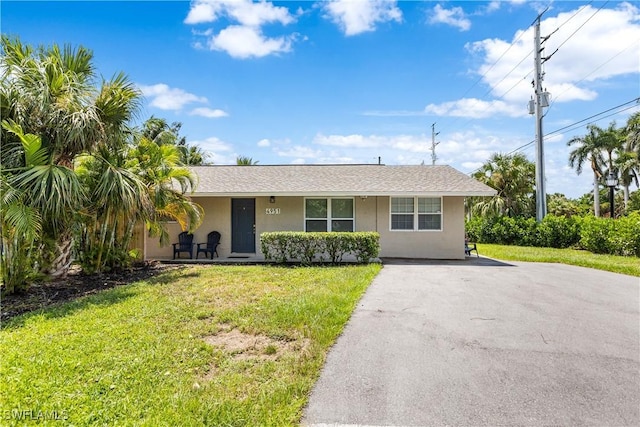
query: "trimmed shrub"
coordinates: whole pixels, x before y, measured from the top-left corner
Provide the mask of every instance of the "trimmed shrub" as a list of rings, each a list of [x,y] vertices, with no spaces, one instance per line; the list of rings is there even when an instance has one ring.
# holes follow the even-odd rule
[[[580,217],[559,217],[548,214],[539,224],[532,218],[488,217],[475,217],[466,223],[466,233],[471,241],[482,243],[491,243],[508,245],[565,248],[578,246],[594,253],[628,256],[640,256],[640,213],[634,212],[628,216],[613,220],[608,218],[597,218],[592,216]]]
[[[595,253],[620,255],[625,256],[635,256],[640,257],[640,213],[634,213],[628,216],[613,220],[606,218],[586,217],[582,219],[580,245],[585,249]]]
[[[567,218],[550,215],[547,215],[537,227],[537,246],[559,248],[567,248],[577,245],[580,240],[580,223],[572,217]]]
[[[326,260],[335,263],[341,262],[345,254],[353,254],[359,262],[368,262],[379,255],[379,234],[375,232],[267,232],[261,234],[260,239],[261,249],[266,259],[281,263],[289,261],[298,261],[306,265],[316,261],[322,262]]]

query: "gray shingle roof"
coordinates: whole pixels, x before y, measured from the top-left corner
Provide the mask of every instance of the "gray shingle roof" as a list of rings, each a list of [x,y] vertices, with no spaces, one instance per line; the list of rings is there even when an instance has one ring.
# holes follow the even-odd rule
[[[266,165],[234,166],[197,166],[189,168],[198,176],[198,184],[194,196],[236,196],[263,195],[316,196],[347,195],[352,196],[371,195],[413,195],[488,196],[496,193],[493,189],[453,168],[445,165],[425,166],[349,165]]]

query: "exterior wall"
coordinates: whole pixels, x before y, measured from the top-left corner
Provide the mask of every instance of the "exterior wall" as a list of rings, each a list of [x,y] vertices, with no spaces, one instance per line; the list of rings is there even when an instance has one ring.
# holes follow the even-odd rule
[[[442,231],[390,231],[390,197],[378,197],[378,205],[377,230],[380,234],[381,257],[417,258],[440,259],[464,259],[464,197],[443,197]]]
[[[357,195],[354,199],[356,231],[376,231],[380,232],[381,257],[448,259],[464,259],[464,197],[443,197],[443,231],[390,231],[390,198],[386,196],[361,198]],[[304,231],[304,197],[292,197],[276,196],[274,203],[270,203],[269,197],[255,197],[256,221],[256,229],[255,242],[257,255],[261,255],[259,237],[261,232],[282,231]],[[206,242],[206,237],[209,232],[216,230],[222,234],[218,252],[222,259],[231,255],[231,197],[195,197],[194,200],[204,208],[205,216],[202,224],[194,233],[194,243]],[[145,259],[171,259],[173,254],[172,245],[161,248],[158,239],[145,236]],[[182,231],[177,223],[168,224],[170,235],[170,242],[177,242],[177,235]]]
[[[221,240],[217,250],[220,257],[225,257],[229,256],[231,247],[231,205],[230,198],[198,198],[193,200],[202,206],[205,212],[205,216],[201,225],[194,233],[194,243],[205,243],[208,233],[215,230],[221,232]],[[171,244],[165,247],[160,247],[158,238],[151,238],[146,235],[146,259],[172,259],[173,255],[173,248]],[[169,242],[173,243],[178,241],[178,234],[182,231],[178,223],[169,223],[168,228],[170,236]],[[195,258],[197,245],[194,248],[194,258]],[[184,253],[180,255],[184,257]]]

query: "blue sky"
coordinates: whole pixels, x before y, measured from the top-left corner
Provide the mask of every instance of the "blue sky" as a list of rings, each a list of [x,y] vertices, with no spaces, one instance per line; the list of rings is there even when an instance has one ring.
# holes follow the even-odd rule
[[[533,23],[538,13],[548,7],[542,18],[542,36],[553,34],[545,43],[545,57],[558,50],[545,64],[545,86],[553,98],[544,121],[545,145],[547,190],[577,197],[592,190],[589,169],[580,176],[568,167],[566,141],[584,133],[588,121],[606,127],[613,119],[622,126],[639,105],[632,101],[640,96],[640,9],[637,2],[521,1],[420,2],[345,0],[310,2],[253,2],[241,0],[199,0],[191,2],[146,1],[74,2],[3,1],[1,5],[1,33],[19,36],[25,44],[80,44],[93,50],[98,70],[105,78],[123,70],[146,94],[141,120],[152,115],[183,123],[182,132],[191,144],[199,144],[216,164],[233,164],[237,155],[249,156],[263,164],[316,163],[368,163],[405,164],[431,163],[431,125],[435,122],[437,164],[449,164],[466,173],[474,171],[495,152],[509,153],[534,140],[534,118],[527,113],[533,75]],[[533,161],[535,147],[528,145],[522,151]]]

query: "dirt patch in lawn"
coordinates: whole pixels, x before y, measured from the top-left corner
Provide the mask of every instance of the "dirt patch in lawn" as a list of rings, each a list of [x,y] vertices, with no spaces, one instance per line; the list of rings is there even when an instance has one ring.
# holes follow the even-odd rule
[[[3,322],[15,316],[79,298],[88,295],[94,294],[106,289],[125,285],[150,278],[168,270],[183,268],[183,266],[154,263],[147,263],[129,269],[102,274],[88,275],[83,274],[79,269],[72,269],[65,278],[61,278],[47,282],[31,285],[26,291],[10,295],[4,296],[0,299],[0,321]]]
[[[289,340],[276,339],[263,335],[255,335],[243,333],[236,329],[223,330],[214,335],[207,336],[203,338],[206,343],[215,347],[218,347],[231,354],[235,359],[240,360],[256,359],[267,360],[276,360],[286,354],[293,353],[304,353],[309,345],[309,339]]]

